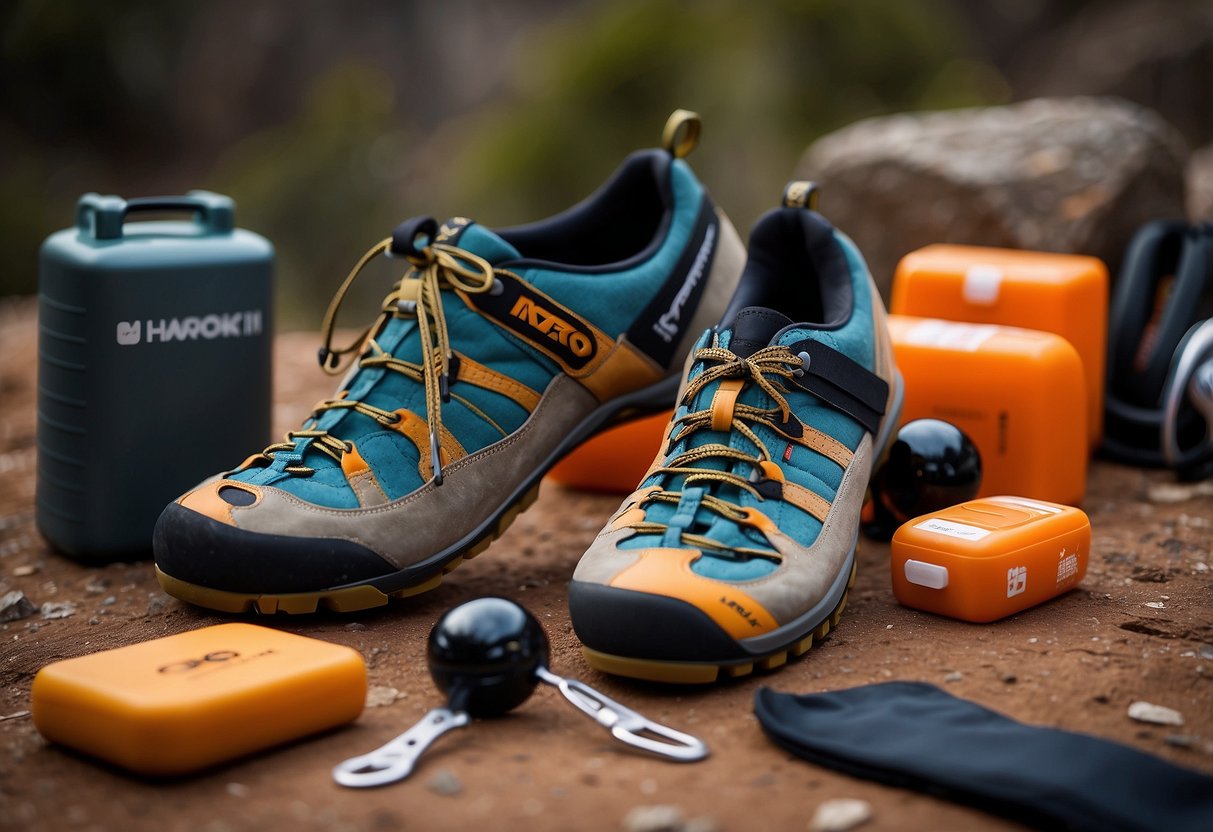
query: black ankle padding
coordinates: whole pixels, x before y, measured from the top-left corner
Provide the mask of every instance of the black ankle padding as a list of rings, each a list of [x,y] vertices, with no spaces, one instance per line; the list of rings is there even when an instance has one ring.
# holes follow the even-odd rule
[[[795,208],[779,208],[762,215],[750,234],[749,256],[738,290],[723,317],[721,325],[728,326],[742,309],[753,306],[769,307],[783,311],[794,321],[807,323],[826,329],[839,327],[849,319],[853,303],[850,269],[844,251],[834,235],[834,227],[817,213]]]
[[[638,259],[660,246],[671,219],[673,200],[670,179],[671,156],[662,149],[632,153],[602,186],[583,201],[563,212],[543,221],[495,231],[521,253],[522,259],[510,265],[558,263],[565,272],[568,266],[583,266],[590,270],[601,270],[604,263],[616,268],[619,264]]]

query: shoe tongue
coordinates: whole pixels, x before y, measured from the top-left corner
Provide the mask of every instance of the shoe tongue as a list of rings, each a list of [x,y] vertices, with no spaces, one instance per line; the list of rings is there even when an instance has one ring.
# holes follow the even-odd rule
[[[783,314],[769,308],[754,306],[745,308],[738,312],[731,327],[731,332],[728,347],[733,353],[742,358],[748,357],[760,349],[769,345],[776,334],[794,323]]]
[[[512,245],[483,225],[464,217],[452,217],[441,224],[436,242],[457,246],[494,264],[520,258],[520,254]]]

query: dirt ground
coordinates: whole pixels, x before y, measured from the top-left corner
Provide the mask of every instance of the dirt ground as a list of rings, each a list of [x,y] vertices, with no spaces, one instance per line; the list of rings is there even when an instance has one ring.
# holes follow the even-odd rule
[[[1094,530],[1090,567],[1080,588],[1064,597],[992,625],[967,624],[900,607],[890,589],[887,545],[863,542],[857,582],[842,622],[826,641],[780,670],[709,688],[670,688],[616,680],[591,670],[583,660],[566,612],[565,589],[574,565],[618,500],[545,485],[539,500],[488,552],[449,575],[438,590],[369,614],[264,618],[257,623],[352,646],[369,662],[372,706],[351,726],[172,783],[149,783],[43,742],[28,716],[30,685],[36,670],[50,662],[225,621],[160,593],[148,562],[85,567],[50,552],[34,527],[36,325],[32,300],[0,301],[0,594],[19,589],[36,604],[71,601],[76,609],[70,617],[46,620],[41,613],[0,626],[0,830],[382,830],[456,828],[515,829],[808,829],[816,807],[828,798],[851,797],[869,802],[874,816],[863,829],[991,830],[1017,828],[997,818],[918,794],[856,780],[793,758],[767,741],[752,714],[753,695],[762,685],[793,692],[821,691],[893,679],[929,681],[1023,721],[1092,733],[1213,774],[1213,488],[1176,488],[1168,474],[1095,463],[1085,504]],[[458,603],[491,592],[515,598],[537,615],[551,639],[554,671],[580,678],[643,712],[705,738],[714,753],[702,764],[676,765],[625,751],[550,689],[542,689],[507,718],[481,721],[442,739],[406,783],[357,792],[334,785],[328,771],[338,760],[378,747],[442,701],[424,667],[424,639],[438,615]],[[331,381],[314,366],[316,335],[302,332],[277,338],[275,423],[278,433],[294,425],[307,407],[330,392]],[[1139,699],[1180,711],[1182,728],[1143,724],[1127,717],[1128,706]],[[675,806],[685,823],[659,826],[644,807]]]

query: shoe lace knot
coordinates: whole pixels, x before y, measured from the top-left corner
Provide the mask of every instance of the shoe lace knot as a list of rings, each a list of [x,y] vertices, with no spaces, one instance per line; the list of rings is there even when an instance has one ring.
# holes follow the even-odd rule
[[[436,485],[443,483],[442,467],[447,454],[443,446],[442,404],[449,402],[452,367],[457,367],[444,312],[442,293],[453,289],[470,295],[493,291],[500,284],[491,262],[456,245],[437,241],[438,224],[430,217],[405,221],[392,236],[377,243],[360,258],[332,297],[321,325],[323,343],[318,353],[319,363],[326,374],[337,375],[349,369],[341,357],[362,352],[358,367],[379,367],[398,372],[424,384],[429,444],[430,465]],[[367,265],[380,254],[390,257],[402,256],[410,266],[383,301],[378,318],[348,345],[335,348],[333,340],[338,312],[350,288]],[[306,475],[314,471],[301,463],[301,456],[296,449],[299,439],[309,440],[310,446],[339,461],[342,454],[351,451],[351,444],[313,426],[323,412],[335,409],[351,409],[390,428],[400,423],[404,415],[349,398],[345,393],[317,404],[303,429],[288,432],[282,442],[268,446],[260,456],[273,462],[277,454],[291,455],[283,469],[287,473]],[[420,363],[405,362],[380,347],[375,339],[389,320],[398,317],[416,317],[423,352]]]
[[[716,336],[711,345],[697,350],[692,361],[705,364],[701,372],[689,380],[679,404],[689,409],[700,393],[714,384],[718,385],[706,408],[689,410],[673,423],[664,461],[649,474],[682,478],[678,490],[668,490],[660,485],[645,489],[635,507],[642,508],[651,503],[685,504],[688,492],[694,497],[694,502],[735,523],[765,531],[775,528],[773,522],[754,506],[742,506],[720,496],[718,486],[732,486],[762,501],[778,493],[777,485],[783,482],[783,472],[754,428],[761,424],[781,434],[798,434],[799,422],[791,412],[782,381],[793,378],[804,364],[804,359],[783,346],[767,346],[745,357],[720,346]],[[707,548],[731,557],[744,558],[756,556],[779,559],[779,555],[768,549],[730,547],[712,539],[669,524],[643,520],[629,525],[640,534],[664,534],[668,546],[680,542]],[[731,435],[735,432],[748,440],[751,450],[732,446],[728,439],[688,447],[671,457],[672,450],[695,433],[704,431],[722,432]],[[750,384],[762,390],[772,402],[772,407],[760,407],[737,401],[741,391]],[[703,465],[707,460],[724,460],[723,469]]]

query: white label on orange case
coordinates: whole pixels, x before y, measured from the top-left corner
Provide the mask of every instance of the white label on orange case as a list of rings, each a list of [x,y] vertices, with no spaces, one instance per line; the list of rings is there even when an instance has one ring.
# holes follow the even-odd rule
[[[1064,582],[1073,578],[1078,573],[1078,552],[1077,548],[1073,553],[1068,553],[1064,546],[1059,555],[1056,584],[1060,585]]]
[[[982,264],[973,264],[966,272],[963,283],[962,293],[965,300],[974,305],[992,306],[997,303],[1004,271],[997,266]]]
[[[1019,566],[1008,569],[1007,598],[1026,592],[1027,572],[1027,566]]]
[[[965,524],[942,520],[937,518],[932,518],[916,524],[914,528],[934,533],[967,540],[979,540],[989,535],[990,531]]]
[[[990,338],[999,332],[999,326],[969,324],[930,319],[913,326],[906,335],[906,343],[919,346],[927,346],[953,350],[975,352]]]

